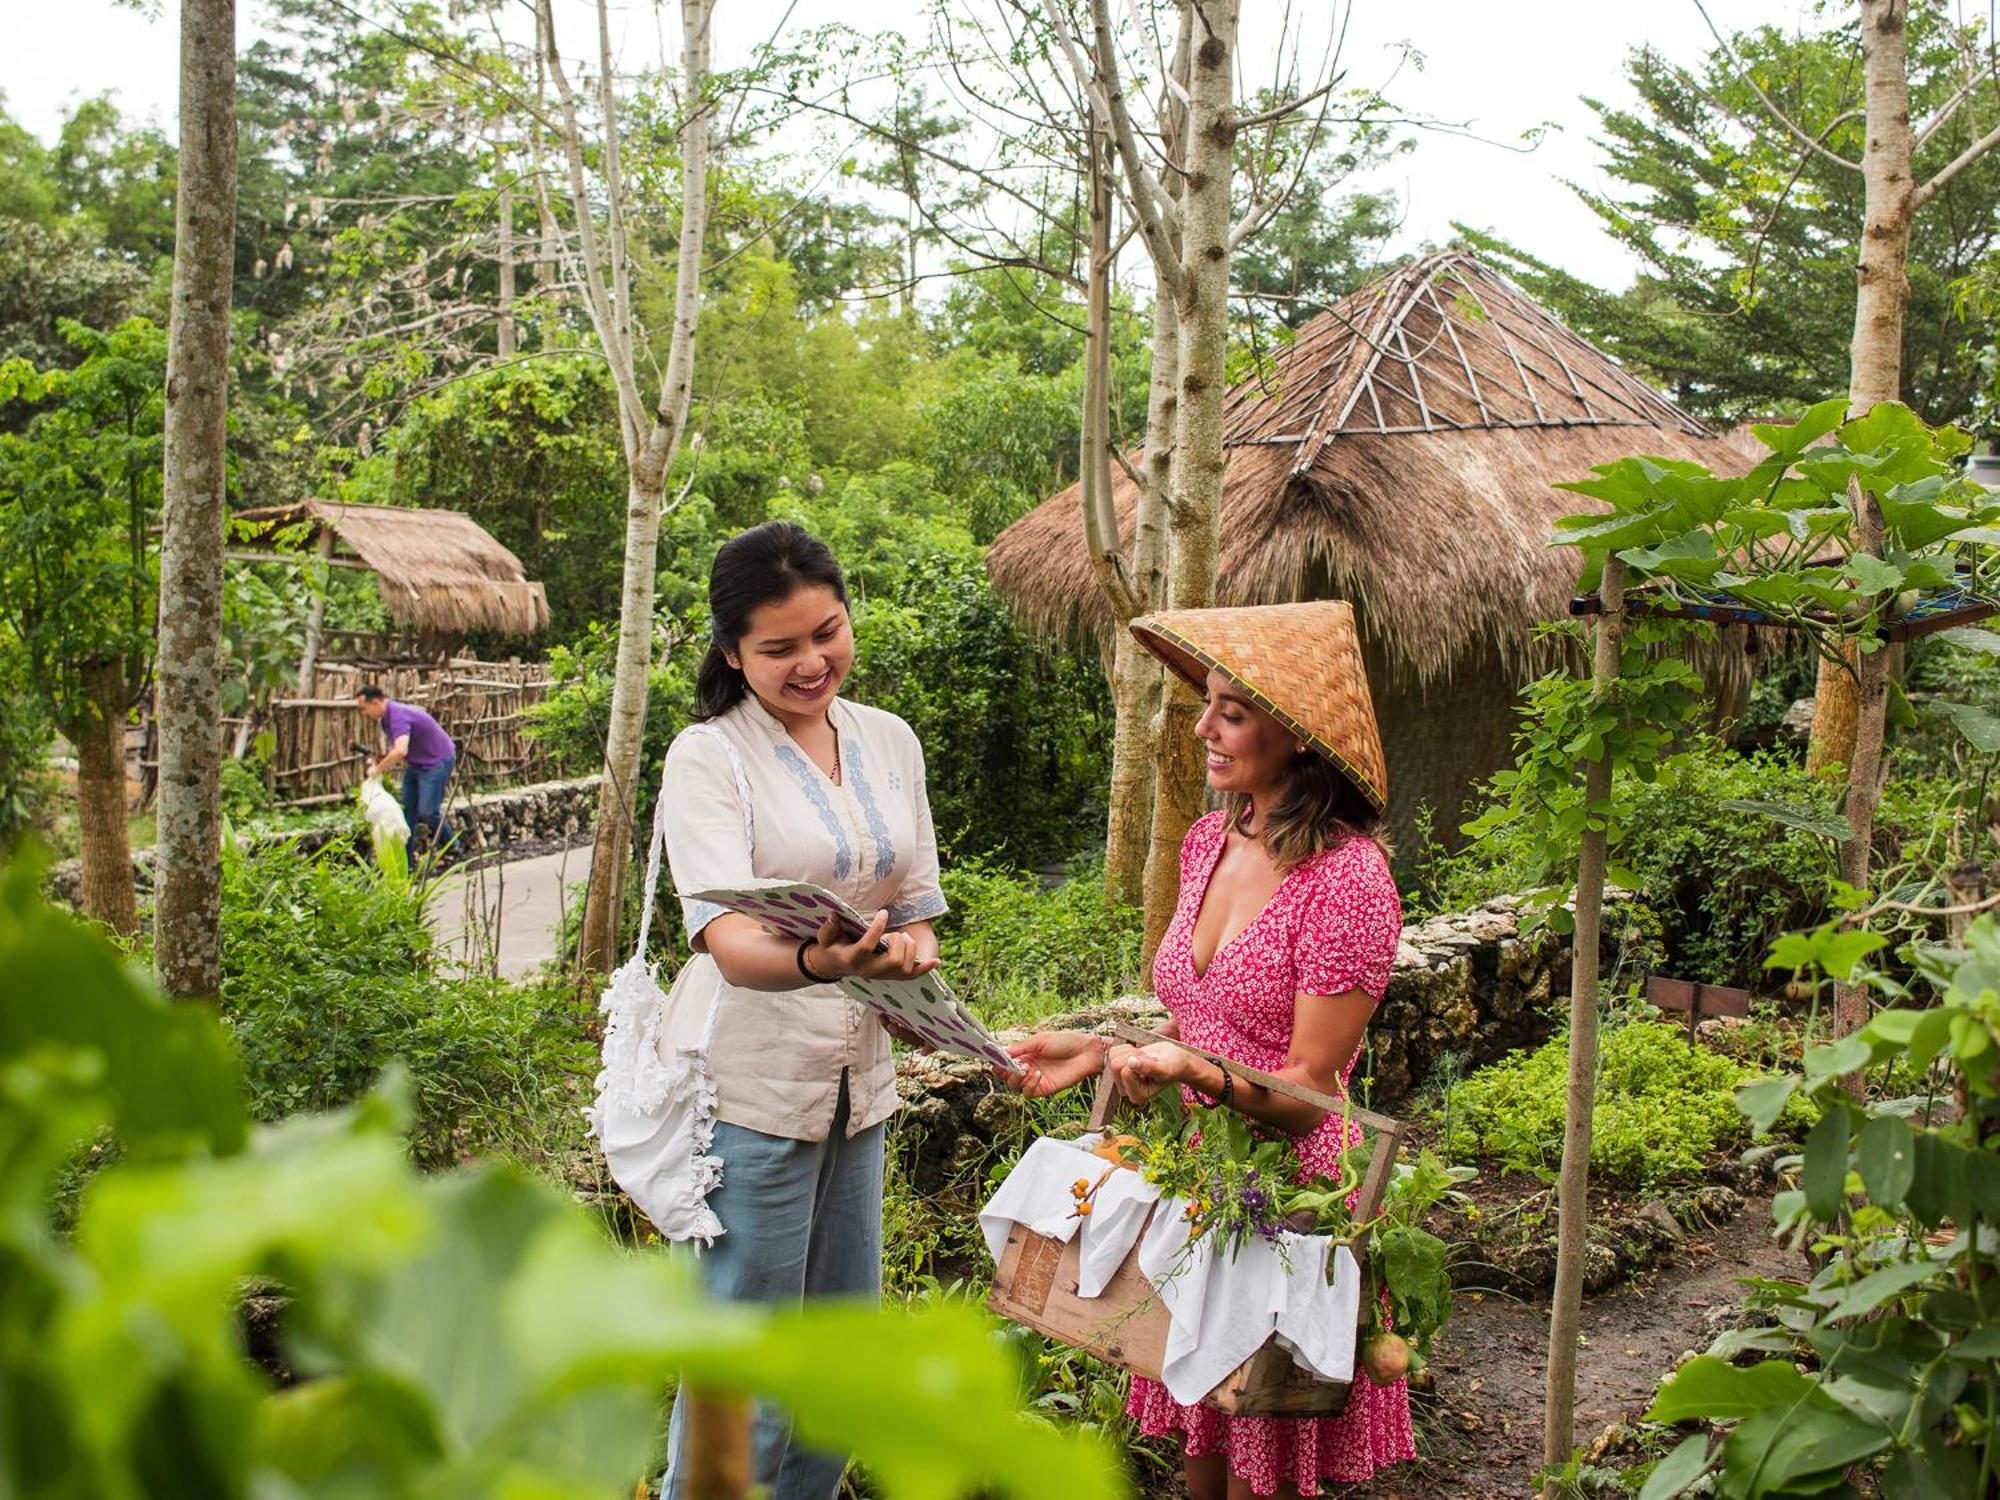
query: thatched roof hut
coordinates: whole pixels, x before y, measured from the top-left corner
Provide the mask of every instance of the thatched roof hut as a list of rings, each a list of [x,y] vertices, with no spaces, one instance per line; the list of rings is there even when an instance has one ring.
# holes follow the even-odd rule
[[[1578,569],[1574,553],[1548,545],[1554,521],[1591,503],[1550,485],[1586,476],[1593,465],[1638,452],[1696,459],[1722,472],[1741,472],[1749,464],[1698,422],[1566,327],[1511,282],[1470,255],[1449,251],[1397,269],[1320,314],[1227,398],[1218,604],[1244,604],[1341,597],[1354,603],[1383,726],[1396,819],[1406,826],[1424,801],[1451,827],[1467,788],[1505,761],[1515,691],[1534,666],[1531,626],[1564,615]],[[1076,487],[1045,501],[997,537],[986,559],[995,585],[1034,629],[1071,637],[1101,634],[1110,618],[1087,555]],[[1137,487],[1120,472],[1113,501],[1128,546]]]
[[[468,516],[449,510],[352,505],[310,499],[298,504],[237,511],[231,517],[232,545],[271,551],[318,551],[335,565],[363,568],[376,574],[381,597],[392,621],[431,637],[458,638],[480,630],[527,637],[548,626],[549,611],[543,583],[527,580],[520,560]]]

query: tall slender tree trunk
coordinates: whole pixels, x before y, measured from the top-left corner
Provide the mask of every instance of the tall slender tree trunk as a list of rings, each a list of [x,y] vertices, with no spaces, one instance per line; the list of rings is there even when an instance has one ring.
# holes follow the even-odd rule
[[[513,190],[511,183],[503,183],[497,193],[497,297],[496,352],[500,359],[512,358],[518,350],[513,306],[516,299],[516,273]]]
[[[1195,4],[1188,86],[1187,170],[1181,206],[1179,401],[1175,436],[1173,497],[1168,514],[1167,606],[1174,609],[1210,607],[1214,602],[1224,464],[1223,424],[1235,118],[1231,100],[1239,14],[1237,0]],[[1180,842],[1204,806],[1205,780],[1194,728],[1201,706],[1195,694],[1176,679],[1167,680],[1158,735],[1152,831],[1145,885],[1146,916],[1143,961],[1149,963],[1176,905]]]
[[[83,716],[60,727],[77,752],[81,879],[80,902],[84,914],[129,937],[138,931],[134,876],[128,829],[123,724],[129,701],[125,668],[116,659],[89,664],[82,670]]]
[[[1545,1466],[1561,1467],[1574,1447],[1574,1392],[1588,1212],[1588,1182],[1598,1050],[1598,1019],[1602,908],[1608,858],[1607,834],[1600,830],[1582,834],[1575,902],[1569,1044],[1564,1143],[1558,1186],[1558,1263],[1552,1302],[1545,1396]],[[1603,607],[1598,619],[1593,665],[1594,689],[1600,697],[1611,692],[1619,675],[1624,622],[1623,564],[1613,556],[1606,560],[1598,594]],[[1585,770],[1585,802],[1594,807],[1609,799],[1614,767],[1609,750]],[[1545,1487],[1545,1500],[1559,1500],[1561,1487]]]
[[[628,397],[621,403],[628,458],[628,506],[619,637],[606,756],[581,942],[581,960],[588,970],[602,974],[611,967],[620,945],[624,882],[631,855],[640,779],[654,623],[653,605],[661,501],[665,477],[682,434],[690,404],[707,202],[710,103],[707,99],[712,0],[683,0],[683,83],[688,109],[681,128],[683,202],[678,250],[675,312],[668,357],[655,406],[641,418]],[[621,221],[624,213],[604,5],[599,6],[606,134],[605,152],[617,318],[629,329],[629,291],[624,285]],[[580,149],[573,135],[569,144],[574,197],[587,212],[588,199],[581,189]],[[592,302],[611,307],[598,276]],[[637,384],[628,361],[617,375],[628,387]],[[621,346],[613,336],[606,352]]]
[[[1916,185],[1912,173],[1913,140],[1907,71],[1907,0],[1860,0],[1860,37],[1864,76],[1864,226],[1859,256],[1855,320],[1851,345],[1850,416],[1860,416],[1881,402],[1899,400],[1902,391],[1903,327],[1909,292],[1906,267],[1915,208]],[[1818,669],[1814,722],[1807,752],[1807,769],[1818,773],[1837,765],[1853,767],[1859,733],[1859,661],[1849,649],[1846,669],[1822,659]]]
[[[222,643],[229,326],[234,250],[237,145],[234,0],[182,0],[179,176],[165,411],[163,520],[157,671],[157,717],[160,733],[155,964],[165,990],[180,997],[217,994],[221,976],[220,800]]]

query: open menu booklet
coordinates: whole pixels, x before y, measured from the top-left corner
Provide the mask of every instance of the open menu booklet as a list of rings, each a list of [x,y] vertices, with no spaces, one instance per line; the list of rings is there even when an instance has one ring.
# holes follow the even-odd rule
[[[848,976],[835,981],[840,989],[915,1034],[933,1047],[1019,1072],[1020,1066],[955,995],[936,970],[917,978],[869,979]],[[815,938],[828,914],[836,916],[848,941],[862,936],[869,922],[840,897],[812,883],[762,879],[742,886],[681,893],[685,899],[709,903],[749,917],[770,931],[797,942]]]

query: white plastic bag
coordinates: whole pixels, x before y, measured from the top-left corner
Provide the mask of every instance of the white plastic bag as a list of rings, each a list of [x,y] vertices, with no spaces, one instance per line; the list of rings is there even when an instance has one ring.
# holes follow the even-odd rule
[[[381,777],[377,774],[366,777],[357,790],[357,796],[368,824],[376,861],[382,870],[393,878],[407,878],[410,829],[399,801],[386,790]]]

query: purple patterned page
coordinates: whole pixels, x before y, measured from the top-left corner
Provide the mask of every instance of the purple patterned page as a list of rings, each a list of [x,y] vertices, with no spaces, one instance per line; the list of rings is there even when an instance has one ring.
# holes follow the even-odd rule
[[[844,991],[923,1039],[930,1046],[1018,1072],[1022,1069],[955,994],[937,971],[917,978],[873,979],[847,978],[837,981]],[[807,882],[759,881],[756,885],[682,893],[684,898],[716,905],[752,918],[771,932],[798,942],[815,937],[828,912],[840,918],[843,934],[851,940],[865,931],[868,924],[853,907],[836,895]]]

